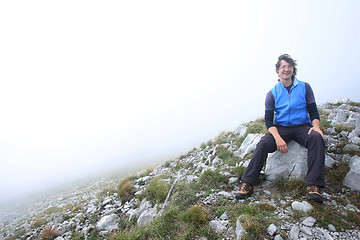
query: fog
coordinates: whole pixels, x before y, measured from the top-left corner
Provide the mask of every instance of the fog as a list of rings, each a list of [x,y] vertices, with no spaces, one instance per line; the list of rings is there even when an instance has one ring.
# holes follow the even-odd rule
[[[359,92],[360,32],[358,26],[360,4],[356,1],[303,1],[295,3],[287,1],[182,1],[74,1],[1,1],[0,6],[0,182],[0,202],[18,197],[57,184],[67,183],[79,178],[97,175],[110,170],[129,168],[136,165],[146,167],[169,160],[213,138],[223,131],[235,129],[240,124],[263,116],[265,94],[278,82],[274,66],[280,54],[288,53],[298,62],[298,78],[311,84],[318,104],[348,96],[352,101],[360,101]]]

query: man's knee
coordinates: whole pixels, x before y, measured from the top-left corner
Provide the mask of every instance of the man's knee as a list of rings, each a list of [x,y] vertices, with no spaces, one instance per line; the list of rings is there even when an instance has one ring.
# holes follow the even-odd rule
[[[315,131],[312,131],[309,136],[310,139],[317,141],[324,141],[323,137],[322,136],[319,132]]]

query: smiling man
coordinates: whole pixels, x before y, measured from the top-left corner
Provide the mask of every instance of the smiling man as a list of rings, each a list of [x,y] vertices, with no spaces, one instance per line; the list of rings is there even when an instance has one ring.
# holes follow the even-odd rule
[[[285,54],[279,57],[275,67],[279,78],[277,84],[268,93],[265,100],[265,123],[269,132],[263,136],[257,146],[250,162],[242,177],[242,182],[241,189],[235,195],[236,199],[243,199],[251,195],[254,190],[254,186],[258,184],[260,171],[262,169],[268,154],[277,150],[283,153],[288,153],[287,142],[294,140],[308,149],[307,162],[308,169],[306,179],[307,191],[308,199],[323,203],[323,198],[319,189],[325,187],[325,145],[322,132],[320,128],[320,119],[313,92],[309,84],[299,80],[295,77],[297,72],[296,63],[289,55]]]

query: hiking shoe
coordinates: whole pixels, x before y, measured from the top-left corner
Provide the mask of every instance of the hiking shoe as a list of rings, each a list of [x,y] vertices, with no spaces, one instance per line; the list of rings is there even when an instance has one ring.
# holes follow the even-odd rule
[[[324,200],[322,195],[321,195],[319,186],[313,185],[309,185],[308,187],[307,185],[307,190],[308,198],[309,200],[313,200],[319,203],[323,203]]]
[[[236,192],[235,197],[237,200],[242,199],[244,199],[248,197],[252,194],[253,194],[254,190],[254,189],[253,185],[250,184],[246,182],[242,182],[242,185],[240,190]]]

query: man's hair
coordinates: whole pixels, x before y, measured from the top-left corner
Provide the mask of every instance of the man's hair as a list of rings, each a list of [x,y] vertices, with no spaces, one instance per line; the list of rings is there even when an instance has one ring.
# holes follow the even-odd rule
[[[285,54],[278,56],[278,61],[275,66],[276,66],[276,70],[278,71],[279,70],[281,61],[283,60],[285,61],[294,67],[293,75],[292,78],[296,75],[297,71],[296,65],[297,67],[296,61],[289,56],[291,55]]]

